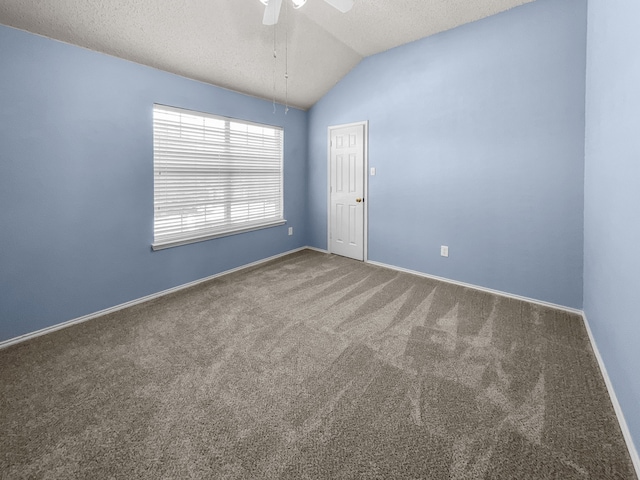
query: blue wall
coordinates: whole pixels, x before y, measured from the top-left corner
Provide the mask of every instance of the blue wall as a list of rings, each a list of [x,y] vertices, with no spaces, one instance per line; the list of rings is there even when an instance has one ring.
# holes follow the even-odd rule
[[[585,178],[584,283],[584,309],[636,445],[640,446],[640,350],[637,345],[640,333],[640,58],[638,54],[640,42],[638,23],[640,16],[640,3],[636,0],[589,0],[587,56]]]
[[[0,28],[0,341],[50,326],[305,245],[305,204],[298,199],[306,197],[307,113],[292,108],[285,117],[282,106],[274,116],[271,103],[2,26]],[[281,126],[285,127],[285,216],[287,225],[155,252],[150,249],[153,237],[153,186],[152,107],[154,102]],[[296,236],[287,236],[287,226],[293,226]]]
[[[586,0],[541,0],[365,59],[310,110],[309,165],[309,243],[316,247],[327,248],[327,126],[369,120],[370,166],[377,168],[377,175],[369,178],[369,259],[575,308],[582,307],[583,191]],[[440,245],[449,245],[449,259],[440,257]]]

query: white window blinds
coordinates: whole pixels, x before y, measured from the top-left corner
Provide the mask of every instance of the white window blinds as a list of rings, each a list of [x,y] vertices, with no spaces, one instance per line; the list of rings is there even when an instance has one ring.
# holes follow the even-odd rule
[[[283,130],[279,127],[258,124],[154,104],[153,117],[154,149],[154,249],[162,248],[283,223]]]

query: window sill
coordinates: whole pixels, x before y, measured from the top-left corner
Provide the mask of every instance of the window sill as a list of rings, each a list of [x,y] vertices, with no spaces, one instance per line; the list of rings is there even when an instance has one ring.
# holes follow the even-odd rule
[[[261,224],[256,224],[231,230],[223,231],[185,239],[171,240],[154,243],[151,246],[152,250],[156,251],[188,244],[201,242],[209,240],[248,232],[282,225],[286,224],[286,220],[283,219]]]

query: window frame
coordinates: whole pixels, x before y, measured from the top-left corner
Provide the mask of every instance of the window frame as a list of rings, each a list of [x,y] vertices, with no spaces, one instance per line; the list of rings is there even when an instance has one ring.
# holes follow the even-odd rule
[[[154,197],[153,202],[153,241],[151,247],[154,251],[262,229],[269,228],[286,224],[284,216],[284,127],[266,124],[160,104],[154,104],[152,111]],[[167,165],[162,163],[158,139],[156,115],[159,111],[189,115],[201,118],[203,122],[202,131],[204,137],[209,133],[204,125],[207,118],[216,122],[224,122],[224,143],[202,141],[201,144],[224,150],[226,156],[221,165],[215,164],[218,169],[225,169],[225,161],[228,175],[219,177],[213,182],[223,184],[224,179],[232,178],[234,168],[246,175],[250,170],[230,166],[235,159],[232,152],[239,147],[231,141],[231,137],[238,135],[237,126],[247,129],[245,136],[248,145],[251,138],[250,127],[269,129],[279,132],[279,160],[277,164],[279,171],[279,190],[278,199],[275,204],[276,216],[233,222],[232,217],[233,204],[230,200],[234,194],[225,191],[224,202],[217,205],[224,208],[224,223],[212,226],[208,223],[200,221],[201,227],[158,236],[159,189],[163,193],[169,188],[165,182],[164,190],[158,188],[158,176],[166,172]],[[233,189],[247,189],[250,183],[237,183],[229,182],[223,186],[219,185],[215,188]],[[203,196],[195,207],[206,209],[208,205]],[[258,200],[258,204],[262,201],[265,209],[268,201],[274,199],[265,194],[264,198]],[[259,148],[251,153],[260,155]],[[179,123],[180,129],[185,122],[181,119]],[[220,132],[222,127],[213,127]],[[163,154],[168,148],[165,143]],[[247,202],[247,209],[252,206]],[[215,177],[210,174],[209,180]],[[263,130],[262,136],[267,137]],[[246,217],[252,217],[249,212]],[[270,153],[276,152],[277,148]]]

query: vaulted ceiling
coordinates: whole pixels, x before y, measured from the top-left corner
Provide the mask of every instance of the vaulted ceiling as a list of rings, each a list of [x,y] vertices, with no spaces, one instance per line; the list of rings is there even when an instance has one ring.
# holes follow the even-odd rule
[[[0,23],[219,86],[304,109],[309,108],[365,57],[527,3],[533,0],[356,0],[353,8],[344,15],[321,0],[309,0],[302,8],[294,10],[288,0],[284,0],[279,22],[275,27],[262,25],[264,5],[258,0],[3,0],[0,4]]]

